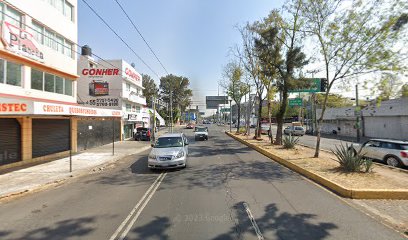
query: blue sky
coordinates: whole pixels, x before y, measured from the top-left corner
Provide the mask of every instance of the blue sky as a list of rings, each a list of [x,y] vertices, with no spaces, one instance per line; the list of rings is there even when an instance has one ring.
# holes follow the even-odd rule
[[[194,105],[199,105],[199,109],[204,109],[205,95],[217,95],[217,83],[221,78],[222,67],[230,60],[229,48],[241,42],[239,33],[234,26],[255,21],[267,16],[271,9],[281,7],[283,1],[261,0],[139,0],[119,0],[169,72],[174,74],[188,77],[191,81]],[[82,1],[78,0],[79,45],[89,44],[94,53],[106,59],[123,59],[128,62],[135,62],[137,72],[148,74],[159,83],[159,78],[154,75],[91,11]],[[160,76],[164,76],[165,72],[121,11],[114,0],[86,0],[99,13]]]

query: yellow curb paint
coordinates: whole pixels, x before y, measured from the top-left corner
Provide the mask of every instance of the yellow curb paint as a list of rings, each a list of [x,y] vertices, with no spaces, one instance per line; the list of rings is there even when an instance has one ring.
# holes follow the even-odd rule
[[[330,180],[319,175],[309,171],[299,166],[276,155],[260,147],[246,141],[227,132],[224,132],[229,136],[245,145],[252,148],[260,153],[292,170],[293,171],[298,173],[329,189],[334,192],[343,197],[357,199],[397,199],[408,200],[408,189],[395,189],[397,190],[383,189],[380,190],[376,189],[349,189],[342,186]]]

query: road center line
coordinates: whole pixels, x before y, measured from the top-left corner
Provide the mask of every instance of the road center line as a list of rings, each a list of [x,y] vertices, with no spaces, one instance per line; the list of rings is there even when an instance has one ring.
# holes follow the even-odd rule
[[[126,229],[123,232],[119,240],[123,240],[126,236],[136,221],[143,210],[154,194],[167,174],[168,173],[164,173],[163,177],[162,177],[156,185],[152,192],[151,192],[149,196],[140,208],[136,214],[128,225]]]
[[[137,210],[144,200],[149,194],[161,177],[164,176],[164,173],[161,173],[155,180],[139,201],[131,211],[125,219],[110,238],[109,240],[115,240],[126,224],[133,215],[135,212]]]
[[[256,233],[259,240],[264,240],[264,238],[254,218],[249,208],[249,205],[248,204],[244,202],[243,205],[252,224],[255,230],[255,234]]]

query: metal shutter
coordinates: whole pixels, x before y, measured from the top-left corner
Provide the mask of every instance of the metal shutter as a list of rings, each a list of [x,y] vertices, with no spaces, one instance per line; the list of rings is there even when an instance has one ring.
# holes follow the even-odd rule
[[[3,165],[19,161],[21,160],[21,131],[19,122],[15,119],[11,118],[9,119],[0,119],[0,165]]]
[[[113,130],[112,126],[113,124],[111,119],[103,121],[104,120],[78,120],[78,124],[77,126],[78,130],[77,135],[77,147],[78,151],[80,151],[107,144],[112,143],[112,138]],[[120,141],[120,128],[121,124],[119,120],[114,122],[115,130],[115,141]],[[89,126],[93,126],[91,130]]]
[[[70,119],[32,119],[32,152],[33,158],[70,150]]]

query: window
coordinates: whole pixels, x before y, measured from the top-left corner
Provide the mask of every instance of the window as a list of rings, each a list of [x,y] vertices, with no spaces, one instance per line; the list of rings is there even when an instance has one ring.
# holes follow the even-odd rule
[[[57,51],[63,54],[64,52],[65,45],[64,44],[64,38],[58,35],[57,34],[56,39],[55,46]]]
[[[21,27],[22,27],[22,14],[12,8],[8,6],[6,8],[6,13],[5,20],[16,26]]]
[[[31,89],[33,89],[50,92],[72,96],[72,91],[73,87],[72,86],[73,82],[69,79],[65,79],[61,77],[53,75],[54,74],[45,73],[39,70],[32,68],[31,71]]]
[[[70,42],[66,40],[65,39],[64,47],[65,45],[64,51],[65,55],[70,57],[73,58],[74,58],[73,49],[73,44]]]
[[[5,61],[2,59],[0,59],[0,83],[4,83],[4,73]]]
[[[44,45],[46,46],[54,49],[54,45],[55,45],[54,41],[55,41],[54,37],[54,33],[53,33],[47,29],[45,29],[44,32]]]
[[[43,90],[43,72],[40,71],[32,68],[31,71],[31,87],[32,89]]]
[[[44,80],[45,80],[44,83],[44,90],[50,92],[55,92],[55,80],[54,78],[55,76],[51,74],[45,73]]]
[[[126,91],[130,91],[130,84],[126,83]]]
[[[136,112],[139,113],[141,112],[141,107],[140,106],[136,106]]]
[[[64,79],[60,77],[56,76],[55,77],[55,93],[63,94],[64,92]]]
[[[131,105],[130,104],[126,104],[126,111],[129,112],[131,111]]]
[[[67,95],[71,96],[73,95],[72,88],[73,90],[72,84],[73,84],[72,80],[66,79],[65,80],[65,90],[64,94]]]
[[[21,86],[21,77],[22,69],[20,64],[16,64],[11,62],[7,62],[6,84],[14,85],[17,86]]]
[[[38,43],[43,44],[44,44],[43,27],[40,25],[34,22],[32,24],[33,31],[32,32],[34,37],[37,41]]]
[[[64,15],[69,19],[72,21],[73,21],[73,6],[65,0],[64,9]]]
[[[61,13],[64,13],[64,0],[53,0],[55,1],[54,4],[55,8]]]

